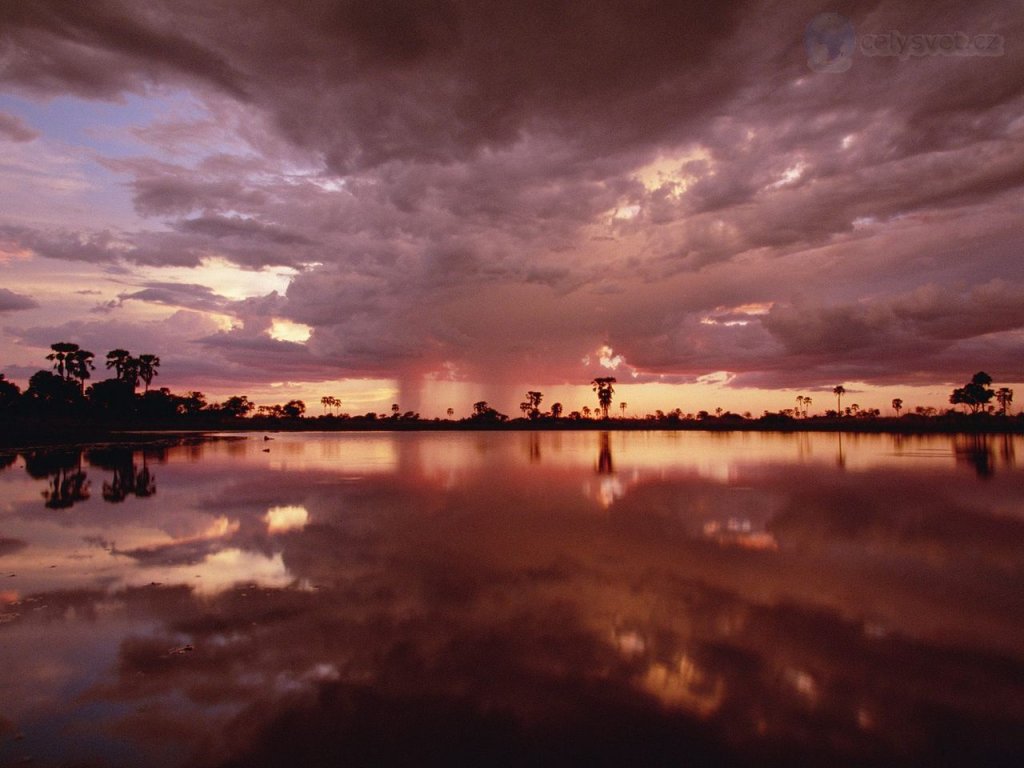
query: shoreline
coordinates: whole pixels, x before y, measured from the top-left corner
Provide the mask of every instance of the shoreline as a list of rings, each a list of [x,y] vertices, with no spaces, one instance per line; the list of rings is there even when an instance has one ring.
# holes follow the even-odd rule
[[[941,419],[908,422],[894,419],[848,420],[814,419],[788,422],[755,421],[719,423],[704,421],[686,421],[674,422],[620,419],[581,421],[565,419],[555,421],[479,423],[458,421],[423,421],[409,422],[384,420],[366,421],[317,419],[285,420],[246,419],[237,423],[178,425],[165,424],[112,426],[84,425],[69,428],[50,424],[33,427],[18,425],[0,430],[0,451],[48,450],[85,445],[108,444],[144,445],[180,442],[192,438],[203,441],[230,433],[263,433],[456,432],[681,432],[730,433],[734,432],[884,434],[907,436],[950,435],[992,436],[1024,434],[1024,421],[1018,417],[979,420],[964,417],[953,420]]]

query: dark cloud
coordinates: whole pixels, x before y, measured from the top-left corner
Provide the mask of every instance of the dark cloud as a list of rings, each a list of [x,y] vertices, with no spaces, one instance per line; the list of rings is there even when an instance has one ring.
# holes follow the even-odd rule
[[[16,293],[4,288],[0,288],[0,312],[30,309],[38,307],[40,304],[30,297]]]
[[[207,286],[192,284],[166,283],[147,283],[139,290],[118,294],[118,304],[128,300],[143,301],[202,311],[224,312],[229,309],[233,302],[217,294]]]
[[[157,220],[151,229],[77,231],[6,226],[3,235],[24,249],[53,258],[115,264],[199,266],[215,255],[250,270],[282,264],[298,271],[284,297],[246,308],[222,303],[215,290],[152,285],[121,297],[243,315],[245,330],[203,335],[203,343],[244,368],[278,359],[288,375],[416,378],[450,364],[470,378],[528,375],[539,383],[586,377],[580,359],[608,340],[639,376],[689,380],[715,369],[739,373],[734,384],[812,385],[844,378],[879,382],[960,376],[953,353],[987,362],[1000,353],[1009,375],[1019,377],[1020,289],[1008,268],[1020,255],[1024,71],[1020,59],[1024,22],[1003,5],[855,3],[843,9],[858,32],[999,34],[1006,48],[1000,56],[871,57],[857,50],[850,71],[829,75],[808,68],[803,33],[820,9],[815,3],[718,5],[672,2],[391,3],[311,2],[299,14],[270,2],[220,4],[213,10],[188,3],[130,4],[107,0],[86,11],[48,1],[1,11],[5,84],[24,93],[110,99],[165,87],[186,88],[204,107],[200,118],[173,116],[132,132],[162,150],[158,156],[100,158],[106,169],[123,177],[137,214]],[[314,329],[304,351],[266,336],[271,312]]]

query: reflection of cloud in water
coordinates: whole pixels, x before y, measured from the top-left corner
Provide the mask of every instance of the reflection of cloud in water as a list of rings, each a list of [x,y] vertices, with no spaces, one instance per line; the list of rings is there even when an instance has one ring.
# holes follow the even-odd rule
[[[439,446],[438,437],[392,436],[404,470],[345,481],[355,443],[341,436],[336,467],[268,473],[248,471],[265,460],[260,451],[221,466],[200,494],[172,460],[161,471],[161,490],[138,515],[88,502],[74,519],[60,518],[78,547],[84,534],[134,543],[130,559],[92,548],[114,579],[97,588],[99,570],[93,563],[89,593],[68,573],[68,588],[36,593],[47,610],[25,608],[1,630],[34,660],[0,672],[0,697],[12,699],[38,688],[63,715],[84,719],[99,701],[96,731],[172,753],[190,746],[209,764],[301,764],[401,748],[416,754],[491,737],[476,754],[527,764],[556,755],[638,764],[701,758],[713,740],[720,762],[734,764],[732,745],[750,749],[749,760],[794,748],[794,764],[903,756],[925,765],[947,745],[1021,754],[1024,628],[1020,592],[1023,485],[1010,469],[978,483],[973,474],[898,458],[872,472],[837,472],[831,464],[737,463],[731,486],[710,478],[687,460],[637,468],[613,434],[615,475],[595,474],[596,436],[564,434],[562,452],[546,448],[531,466],[516,435],[446,436],[475,457],[448,489],[415,463]],[[3,559],[28,558],[38,545],[39,497],[5,534],[30,544]],[[42,648],[41,637],[75,635],[101,639],[106,652]],[[888,439],[867,438],[850,451],[881,455]],[[29,718],[17,724],[38,744],[48,732]],[[50,683],[32,677],[48,665],[72,675]],[[716,436],[717,450],[771,440],[756,435],[734,442]],[[648,435],[652,455],[685,442]],[[748,551],[756,537],[779,542],[771,554]],[[177,536],[159,532],[169,515],[178,515]],[[88,691],[77,699],[62,695],[73,684]],[[608,514],[592,514],[600,499],[609,500]],[[167,655],[188,643],[189,654]]]
[[[204,553],[194,562],[175,564],[150,565],[140,561],[138,568],[122,571],[117,582],[107,587],[134,587],[155,584],[187,584],[197,592],[203,594],[215,594],[241,583],[250,583],[263,588],[285,587],[294,581],[283,561],[282,553],[270,555],[231,547]]]
[[[309,513],[305,507],[298,505],[287,505],[283,506],[273,506],[267,512],[264,518],[267,524],[268,533],[274,534],[303,528],[308,523]]]
[[[714,714],[723,703],[725,696],[725,684],[721,677],[709,675],[699,668],[695,661],[684,653],[678,659],[671,663],[656,662],[651,665],[642,679],[641,687],[656,697],[669,707],[676,707],[703,718]]]
[[[778,548],[778,543],[772,534],[764,530],[757,530],[753,522],[748,518],[729,517],[724,523],[719,520],[711,520],[703,524],[703,533],[706,537],[715,541],[724,546],[735,546],[748,549],[765,550],[774,550]]]
[[[625,497],[626,489],[619,477],[606,475],[583,483],[583,495],[588,498],[594,498],[603,509],[608,509],[617,500]]]

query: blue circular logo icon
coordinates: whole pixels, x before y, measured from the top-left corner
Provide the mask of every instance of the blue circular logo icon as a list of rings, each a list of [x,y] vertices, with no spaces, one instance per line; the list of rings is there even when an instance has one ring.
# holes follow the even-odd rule
[[[836,13],[822,13],[813,18],[805,30],[804,41],[810,69],[819,72],[844,72],[850,69],[856,42],[854,27],[850,20]]]

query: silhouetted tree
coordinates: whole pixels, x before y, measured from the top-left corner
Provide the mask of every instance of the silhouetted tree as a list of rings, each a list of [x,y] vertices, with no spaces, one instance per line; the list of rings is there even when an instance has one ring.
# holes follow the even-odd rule
[[[599,377],[592,380],[591,384],[593,389],[597,394],[600,407],[603,413],[603,417],[607,420],[609,408],[612,402],[614,391],[613,385],[617,380],[613,377]]]
[[[1006,387],[1003,387],[995,392],[995,397],[1001,408],[1001,412],[1003,416],[1008,415],[1008,412],[1013,400],[1013,390]]]
[[[291,400],[282,407],[283,414],[289,418],[298,418],[302,417],[306,409],[305,403],[300,400]]]
[[[620,403],[620,407],[621,417],[625,419],[625,413],[628,405],[626,401],[622,401]]]
[[[473,407],[474,411],[470,419],[477,421],[487,421],[502,422],[507,420],[508,416],[499,412],[488,405],[487,401],[477,401]]]
[[[892,407],[895,412],[897,417],[899,417],[903,406],[903,401],[899,398],[894,398],[891,403]]]
[[[0,411],[15,407],[21,395],[21,390],[15,383],[6,380],[4,373],[0,373]]]
[[[184,396],[179,398],[178,403],[178,412],[184,415],[193,416],[199,413],[207,404],[205,395],[199,391],[190,391]]]
[[[992,383],[992,379],[986,372],[978,372],[973,376],[971,381],[963,387],[954,389],[948,401],[953,405],[962,404],[967,406],[972,414],[979,412],[992,400],[996,393],[988,387]]]
[[[454,409],[452,407],[448,407],[450,408],[447,408],[446,414],[449,419],[453,417],[455,413]]]
[[[84,387],[85,381],[91,377],[91,372],[94,368],[93,361],[94,357],[94,353],[83,349],[79,349],[69,355],[65,362],[70,378],[78,382],[80,391],[84,391]]]
[[[139,380],[139,361],[135,358],[131,356],[128,350],[120,349],[116,349],[108,352],[106,356],[106,367],[109,369],[114,367],[116,379],[126,382],[131,386],[133,391],[138,386]]]
[[[837,413],[842,415],[843,411],[841,404],[841,398],[846,392],[845,388],[841,385],[838,385],[833,388],[832,392],[837,396]]]
[[[94,383],[87,392],[88,400],[94,409],[108,415],[121,418],[128,418],[134,413],[136,396],[134,390],[128,382],[118,379],[110,379]]]
[[[67,364],[68,356],[80,349],[78,344],[66,342],[59,342],[50,345],[52,352],[46,356],[46,359],[52,361],[54,369],[59,377],[66,380],[68,378],[67,371]]]
[[[49,371],[38,371],[29,378],[29,386],[25,394],[30,401],[44,407],[50,411],[63,411],[82,402],[82,393],[76,382],[70,381]]]
[[[139,356],[137,360],[138,370],[138,375],[145,384],[145,390],[148,391],[151,382],[154,377],[158,375],[157,369],[160,365],[160,358],[155,355],[149,354],[144,354]]]
[[[234,396],[229,398],[220,405],[220,411],[233,417],[238,418],[244,417],[255,408],[255,404],[250,401],[247,396]]]
[[[554,402],[551,407],[551,415],[553,419],[558,419],[562,416],[563,410],[563,405],[559,402]]]
[[[529,391],[526,393],[528,409],[527,410],[527,415],[532,419],[536,419],[540,414],[539,407],[544,395],[538,391]]]

